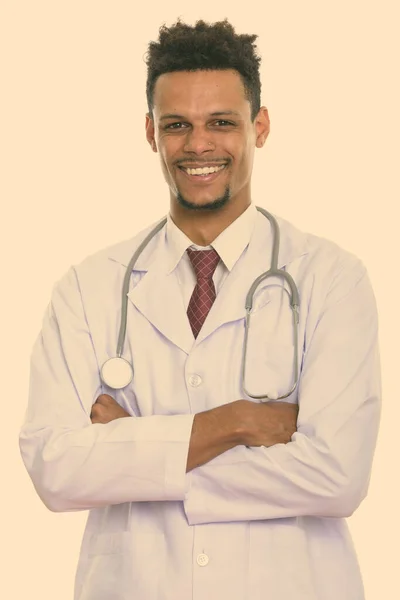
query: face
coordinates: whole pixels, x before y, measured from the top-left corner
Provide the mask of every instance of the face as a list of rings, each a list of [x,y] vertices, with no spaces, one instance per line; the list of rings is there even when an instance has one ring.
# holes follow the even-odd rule
[[[268,110],[262,106],[255,120],[251,123],[251,107],[239,74],[232,70],[177,72],[164,74],[157,79],[154,94],[153,121],[147,114],[146,121],[146,136],[154,152],[158,151],[164,176],[170,189],[171,203],[175,203],[189,210],[204,210],[217,209],[231,202],[243,204],[243,211],[250,203],[250,183],[255,147],[263,147],[269,132]]]

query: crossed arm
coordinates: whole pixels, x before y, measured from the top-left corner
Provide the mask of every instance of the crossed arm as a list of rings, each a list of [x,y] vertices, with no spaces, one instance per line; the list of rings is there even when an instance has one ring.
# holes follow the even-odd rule
[[[31,366],[31,398],[20,438],[22,457],[39,495],[51,511],[82,510],[126,502],[182,500],[190,524],[239,520],[264,519],[306,515],[325,516],[347,516],[353,513],[367,492],[380,417],[380,390],[377,322],[374,298],[366,274],[347,274],[333,289],[308,344],[299,385],[299,411],[285,403],[258,404],[241,400],[199,414],[126,418],[126,414],[112,415],[112,399],[97,395],[97,401],[92,405],[92,394],[97,385],[98,368],[82,307],[75,276],[72,271],[55,293],[52,305],[34,349]]]
[[[268,447],[278,443],[288,443],[295,431],[298,411],[298,405],[285,402],[273,402],[258,404],[245,400],[239,400],[195,415],[191,432],[186,469],[186,473],[208,462],[230,449],[239,445]],[[105,424],[117,418],[132,417],[109,395],[103,394],[98,397],[91,410],[91,420],[93,424],[98,423]]]

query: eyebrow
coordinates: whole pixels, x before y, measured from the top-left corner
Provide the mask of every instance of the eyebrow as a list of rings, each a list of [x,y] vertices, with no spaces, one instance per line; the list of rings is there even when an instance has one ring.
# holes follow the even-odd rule
[[[210,116],[222,116],[229,115],[240,116],[239,112],[228,110],[226,111],[219,111],[211,113]],[[164,115],[160,117],[160,121],[168,119],[184,119],[186,118],[182,115],[169,113]]]

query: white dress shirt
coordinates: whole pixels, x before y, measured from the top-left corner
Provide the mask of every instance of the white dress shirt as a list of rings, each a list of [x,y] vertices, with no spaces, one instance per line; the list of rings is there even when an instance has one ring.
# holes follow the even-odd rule
[[[212,278],[217,296],[227,276],[231,271],[243,252],[247,247],[254,229],[257,215],[257,210],[254,204],[251,205],[213,241],[211,245],[203,246],[195,244],[177,227],[169,213],[167,217],[166,236],[167,251],[170,257],[170,270],[175,269],[177,279],[182,292],[185,307],[186,311],[196,283],[196,276],[188,255],[186,251],[188,247],[195,250],[207,250],[214,248],[221,257]]]

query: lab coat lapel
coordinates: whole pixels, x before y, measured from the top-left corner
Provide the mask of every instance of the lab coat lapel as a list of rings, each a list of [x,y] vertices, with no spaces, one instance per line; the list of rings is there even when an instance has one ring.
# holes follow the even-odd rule
[[[268,219],[258,211],[255,226],[248,246],[243,252],[224,282],[196,340],[196,344],[200,343],[222,325],[226,323],[245,318],[246,312],[245,306],[247,293],[257,277],[270,269],[273,245],[273,229]],[[278,257],[278,268],[283,268],[295,259],[307,253],[308,249],[306,236],[285,220],[275,217],[278,223],[280,235],[280,245]],[[270,300],[271,279],[265,279],[258,286],[253,297],[252,313],[266,305]],[[283,286],[282,279],[279,280]]]
[[[147,266],[147,271],[128,293],[128,298],[143,315],[160,333],[188,354],[194,342],[194,338],[185,309],[181,290],[179,286],[175,271],[170,272],[165,236],[165,228],[157,237],[157,245],[151,257],[151,262],[143,261]],[[140,264],[138,259],[138,270],[140,270]]]

